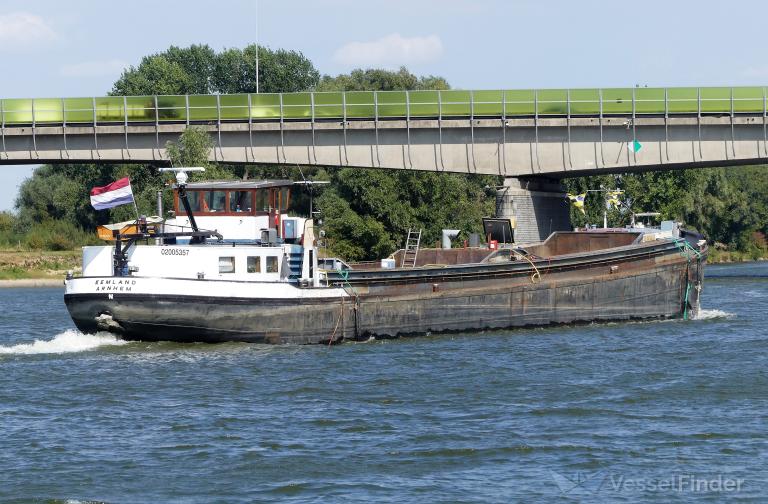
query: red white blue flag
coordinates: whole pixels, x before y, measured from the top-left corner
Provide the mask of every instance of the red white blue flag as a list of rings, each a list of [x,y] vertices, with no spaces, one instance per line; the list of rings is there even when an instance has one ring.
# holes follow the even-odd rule
[[[129,204],[134,202],[132,191],[129,178],[125,177],[105,186],[93,188],[90,193],[90,197],[91,205],[97,210],[107,209],[125,204]]]

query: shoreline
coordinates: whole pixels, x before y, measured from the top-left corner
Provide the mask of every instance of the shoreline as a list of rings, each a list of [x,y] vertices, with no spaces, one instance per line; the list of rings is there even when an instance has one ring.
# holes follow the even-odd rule
[[[55,287],[63,287],[64,279],[62,278],[29,278],[27,279],[6,279],[0,280],[0,288],[32,288]]]
[[[738,264],[753,263],[764,262],[768,260],[768,258],[763,257],[755,259],[742,259],[722,258],[718,258],[713,260],[708,256],[707,261],[707,265],[720,264]]]

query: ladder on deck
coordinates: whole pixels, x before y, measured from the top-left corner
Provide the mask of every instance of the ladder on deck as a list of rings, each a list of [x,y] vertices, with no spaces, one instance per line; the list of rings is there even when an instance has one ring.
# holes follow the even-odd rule
[[[415,267],[420,244],[422,230],[415,231],[409,228],[404,251],[401,263],[401,267]]]

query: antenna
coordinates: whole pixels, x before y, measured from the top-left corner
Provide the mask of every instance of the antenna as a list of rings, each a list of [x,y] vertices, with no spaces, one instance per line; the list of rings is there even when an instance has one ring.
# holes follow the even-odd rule
[[[256,17],[255,18],[255,27],[256,49],[256,94],[260,93],[259,92],[259,52],[258,29],[258,22],[259,18],[258,13],[258,0],[255,0]]]
[[[186,186],[188,178],[187,172],[201,172],[205,171],[205,167],[164,167],[157,170],[160,172],[175,172],[176,180],[177,184],[181,187]]]

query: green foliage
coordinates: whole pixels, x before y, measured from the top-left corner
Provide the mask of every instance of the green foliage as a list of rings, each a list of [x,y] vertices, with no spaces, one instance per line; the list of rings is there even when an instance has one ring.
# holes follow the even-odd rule
[[[402,246],[409,228],[423,228],[422,242],[429,247],[440,239],[442,229],[451,228],[462,229],[464,239],[472,232],[482,233],[482,217],[493,215],[495,198],[485,191],[485,185],[496,185],[496,178],[424,172],[364,170],[345,168],[330,174],[331,185],[318,200],[328,239],[330,252],[351,260],[371,260],[388,255]]]
[[[181,134],[177,142],[167,142],[166,147],[172,166],[185,167],[204,167],[206,172],[193,172],[189,173],[191,181],[204,180],[234,179],[234,173],[231,167],[209,162],[209,155],[214,146],[214,142],[204,128],[198,127],[189,127]]]
[[[34,224],[26,236],[26,246],[34,250],[51,250],[55,251],[70,250],[82,245],[99,243],[94,233],[88,233],[70,222],[63,220],[49,220],[42,223]]]
[[[0,268],[0,280],[15,280],[24,278],[28,278],[27,271],[26,269],[18,266],[8,266],[6,267]]]
[[[208,45],[193,45],[183,48],[172,46],[166,51],[158,55],[181,68],[186,75],[186,79],[191,85],[191,93],[198,94],[206,94],[211,92],[211,81],[216,69],[217,56],[214,50]],[[124,72],[124,76],[128,72]]]
[[[317,86],[317,91],[378,91],[401,90],[446,90],[451,88],[443,77],[432,76],[418,77],[408,71],[404,66],[396,72],[380,69],[357,69],[348,74],[344,74],[332,77],[325,74]]]
[[[112,95],[147,95],[156,94],[160,95],[179,94],[192,94],[200,91],[195,86],[195,82],[180,64],[172,61],[165,57],[158,55],[144,57],[138,67],[130,67],[120,78],[112,90]]]
[[[256,56],[258,51],[259,92],[291,92],[308,90],[316,86],[319,80],[319,73],[308,59],[299,52],[280,49],[274,50],[252,44],[243,49],[233,48],[217,53],[207,45],[193,45],[186,48],[171,46],[167,51],[144,57],[138,66],[125,70],[113,87],[111,94],[118,95],[248,93],[256,92]]]
[[[386,256],[393,251],[395,247],[383,225],[371,216],[361,216],[350,208],[350,204],[333,190],[328,190],[321,196],[319,204],[322,209],[322,213],[330,244],[329,250],[334,254],[353,261]]]
[[[214,145],[213,141],[204,128],[193,126],[185,130],[180,136],[178,142],[166,142],[166,148],[167,152],[173,166],[190,167],[198,166],[207,168],[210,166],[209,159],[209,155]]]
[[[20,187],[15,206],[19,209],[18,228],[26,231],[35,223],[40,223],[50,220],[64,220],[84,228],[92,228],[107,221],[105,215],[96,213],[90,205],[89,192],[92,187],[106,184],[113,181],[109,178],[113,166],[98,167],[91,165],[60,165],[56,166],[43,166],[35,170],[32,177],[23,182]]]
[[[299,52],[280,49],[274,50],[259,46],[258,55],[259,91],[268,93],[304,91],[315,87],[319,80],[319,73],[308,59]],[[256,92],[256,45],[250,45],[243,49],[228,49],[218,55],[215,64],[215,70],[212,76],[213,85],[217,92],[224,93]]]
[[[9,212],[0,212],[0,247],[5,248],[9,248],[16,247],[21,241],[23,237],[18,228],[18,220],[15,215]]]
[[[2,211],[0,214],[0,234],[12,233],[16,227],[16,218],[11,212]]]

